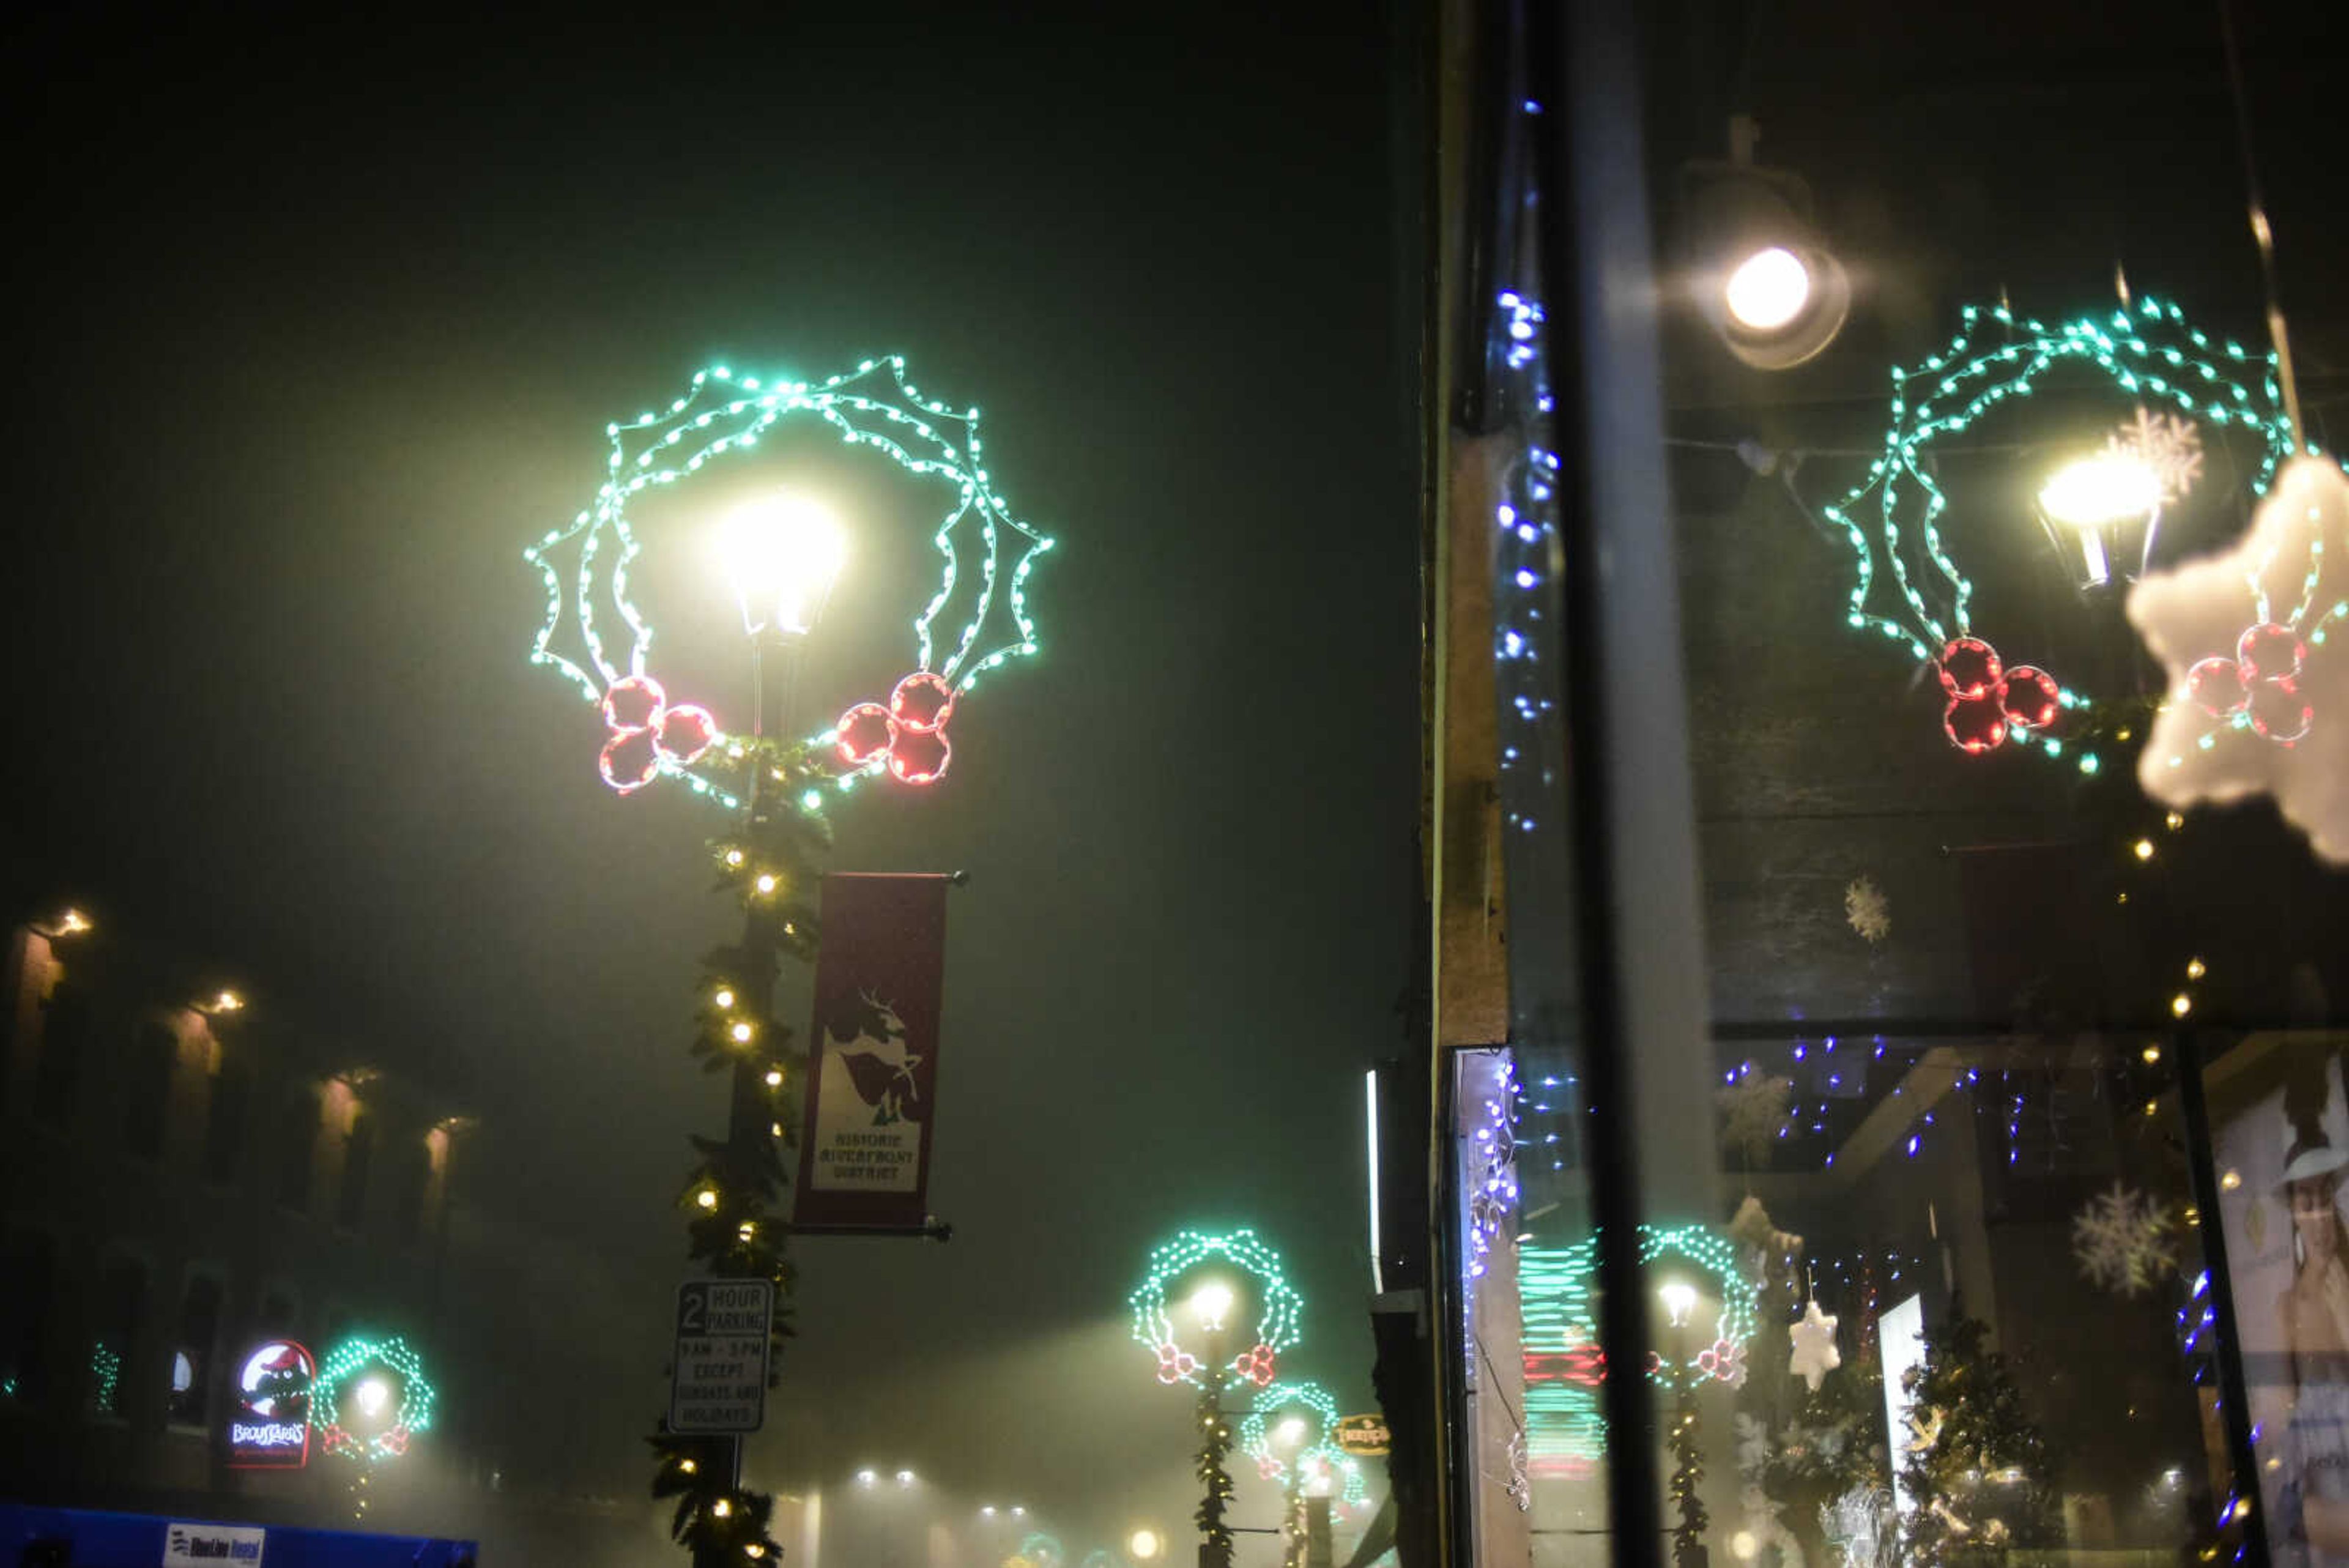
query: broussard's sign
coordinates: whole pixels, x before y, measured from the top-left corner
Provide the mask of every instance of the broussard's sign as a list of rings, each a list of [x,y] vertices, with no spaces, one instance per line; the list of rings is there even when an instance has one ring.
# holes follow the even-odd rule
[[[264,1342],[250,1353],[241,1367],[237,1401],[228,1424],[229,1464],[233,1469],[300,1469],[307,1463],[310,1429],[310,1392],[316,1368],[309,1351],[297,1342],[281,1339]]]

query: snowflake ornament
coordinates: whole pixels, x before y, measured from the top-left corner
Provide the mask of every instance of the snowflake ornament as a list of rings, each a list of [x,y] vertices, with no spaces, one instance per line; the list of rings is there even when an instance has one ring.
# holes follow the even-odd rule
[[[980,438],[978,411],[929,400],[908,381],[903,358],[873,358],[822,381],[763,381],[720,366],[703,370],[666,410],[608,425],[605,476],[590,505],[523,552],[543,577],[548,606],[529,653],[532,664],[551,668],[605,712],[606,732],[598,763],[609,786],[626,794],[666,776],[685,782],[695,794],[733,809],[749,749],[730,741],[708,711],[690,703],[667,705],[663,682],[654,677],[656,627],[632,597],[631,572],[647,544],[630,511],[647,499],[755,452],[762,438],[786,421],[825,425],[849,447],[878,452],[913,478],[943,486],[944,508],[932,538],[940,576],[913,619],[909,670],[887,704],[857,703],[808,744],[836,749],[844,770],[830,780],[839,791],[884,771],[905,784],[929,784],[947,769],[947,713],[989,670],[1038,650],[1037,628],[1025,599],[1029,576],[1054,542],[1016,517],[992,484]]]
[[[1849,883],[1845,890],[1844,901],[1847,921],[1857,933],[1872,945],[1879,944],[1889,938],[1891,927],[1888,898],[1870,877],[1863,876]]]
[[[1811,1393],[1817,1393],[1826,1374],[1840,1366],[1840,1355],[1837,1342],[1837,1316],[1825,1314],[1815,1298],[1806,1303],[1803,1317],[1788,1328],[1792,1348],[1789,1372],[1803,1377]]]
[[[2155,475],[2163,506],[2175,505],[2189,493],[2202,473],[2203,450],[2199,428],[2192,420],[2175,413],[2154,413],[2140,404],[2134,416],[2108,438],[2106,450],[2108,454],[2134,459]]]
[[[2177,1268],[2168,1212],[2151,1199],[2116,1181],[2112,1189],[2089,1202],[2074,1217],[2073,1249],[2084,1278],[2100,1286],[2133,1297],[2151,1288]]]
[[[2176,808],[2269,794],[2283,815],[2308,836],[2315,854],[2333,865],[2349,864],[2349,661],[2331,639],[2338,623],[2349,621],[2349,477],[2330,459],[2303,455],[2288,463],[2233,549],[2139,579],[2127,601],[2128,618],[2164,668],[2170,686],[2138,760],[2138,781],[2148,795]]]

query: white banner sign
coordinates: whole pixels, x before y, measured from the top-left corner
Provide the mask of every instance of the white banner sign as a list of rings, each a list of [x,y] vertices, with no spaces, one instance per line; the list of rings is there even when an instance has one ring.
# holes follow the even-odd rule
[[[167,1568],[183,1564],[238,1564],[256,1568],[263,1563],[266,1530],[261,1527],[174,1521],[168,1526],[161,1563]]]

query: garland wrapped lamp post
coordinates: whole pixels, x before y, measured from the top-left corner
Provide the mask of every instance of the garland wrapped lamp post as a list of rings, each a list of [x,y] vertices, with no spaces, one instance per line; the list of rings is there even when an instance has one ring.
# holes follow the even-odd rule
[[[1156,1355],[1158,1380],[1168,1386],[1186,1382],[1197,1388],[1196,1418],[1199,1438],[1195,1474],[1205,1490],[1194,1519],[1201,1532],[1200,1568],[1231,1568],[1234,1530],[1223,1521],[1235,1490],[1225,1461],[1234,1443],[1235,1430],[1223,1398],[1227,1388],[1243,1379],[1260,1389],[1272,1384],[1279,1354],[1297,1344],[1302,1301],[1286,1281],[1278,1254],[1245,1228],[1223,1236],[1185,1231],[1153,1251],[1145,1276],[1129,1297],[1133,1337]],[[1235,1337],[1232,1324],[1245,1304],[1252,1304],[1257,1316],[1253,1334]],[[1248,1283],[1254,1301],[1244,1304],[1237,1285]],[[1235,1357],[1232,1346],[1243,1343],[1248,1347]]]
[[[601,714],[604,733],[595,766],[607,786],[627,796],[667,778],[734,815],[736,826],[711,845],[718,879],[744,903],[743,938],[705,958],[690,1053],[708,1073],[731,1073],[727,1137],[692,1138],[698,1159],[682,1192],[692,1259],[719,1280],[768,1281],[786,1301],[792,1286],[785,1171],[777,1146],[792,1137],[790,1030],[771,1015],[781,957],[814,960],[819,858],[832,840],[826,806],[871,779],[934,785],[948,770],[947,719],[982,675],[1039,649],[1025,596],[1029,576],[1053,542],[1016,518],[985,466],[978,409],[957,410],[920,393],[894,356],[816,381],[767,380],[712,366],[666,408],[608,425],[605,477],[591,504],[523,552],[544,583],[548,606],[529,657],[561,676]],[[876,452],[925,484],[943,482],[947,501],[932,539],[942,574],[914,618],[910,671],[883,683],[887,701],[857,701],[823,729],[794,735],[793,689],[801,653],[843,562],[839,528],[808,499],[775,490],[726,520],[727,560],[751,648],[755,716],[749,734],[725,732],[709,708],[672,698],[654,671],[655,626],[632,597],[631,570],[646,545],[629,512],[636,503],[756,452],[761,439],[785,420],[822,423],[850,448]],[[666,1424],[650,1440],[658,1460],[653,1495],[678,1500],[671,1532],[701,1568],[779,1558],[767,1528],[772,1499],[741,1486],[740,1437],[672,1432]],[[767,1383],[773,1387],[790,1314],[779,1303],[771,1326]]]

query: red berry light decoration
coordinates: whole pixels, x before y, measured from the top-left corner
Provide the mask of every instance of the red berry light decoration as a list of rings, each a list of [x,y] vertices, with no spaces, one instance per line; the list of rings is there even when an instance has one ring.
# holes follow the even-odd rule
[[[871,702],[858,703],[845,711],[835,727],[837,755],[852,768],[867,768],[877,760],[884,762],[892,776],[907,784],[933,784],[945,774],[951,760],[951,748],[944,730],[957,701],[954,689],[940,676],[923,670],[898,681],[886,706]]]
[[[665,771],[683,769],[699,759],[719,736],[716,721],[706,709],[694,704],[668,705],[662,686],[649,676],[636,675],[618,680],[605,691],[601,709],[610,736],[599,755],[599,770],[606,784],[623,795],[647,786]]]
[[[1935,660],[1937,674],[1949,697],[1943,714],[1943,730],[1952,743],[1971,754],[1982,754],[1996,749],[2010,738],[2049,727],[2063,709],[2061,688],[2052,676],[2033,666],[2005,667],[1992,645],[1971,635],[1946,642]]]

